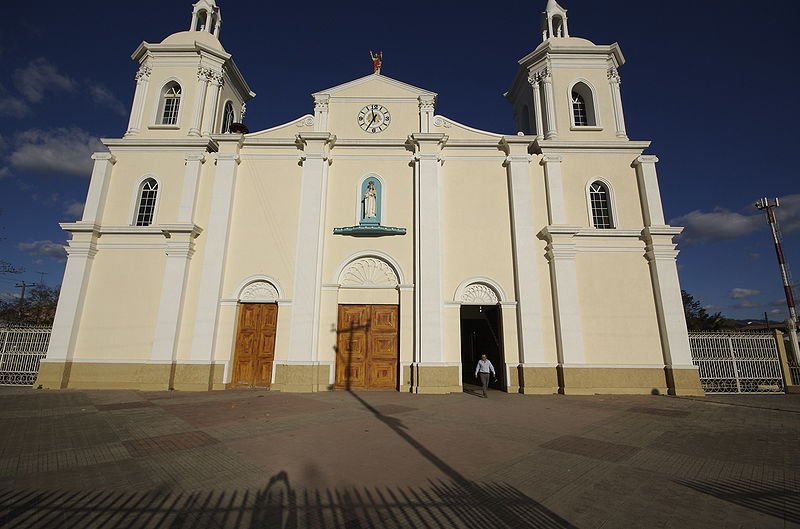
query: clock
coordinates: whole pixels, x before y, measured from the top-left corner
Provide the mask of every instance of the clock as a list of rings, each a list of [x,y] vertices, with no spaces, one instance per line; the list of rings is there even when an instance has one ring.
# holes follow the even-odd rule
[[[360,110],[357,117],[358,124],[365,132],[372,133],[379,133],[387,129],[391,121],[390,113],[385,107],[379,104],[369,104]]]

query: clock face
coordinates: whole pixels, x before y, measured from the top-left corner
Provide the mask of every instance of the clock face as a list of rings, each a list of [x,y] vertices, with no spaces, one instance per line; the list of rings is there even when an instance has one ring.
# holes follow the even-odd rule
[[[379,104],[369,104],[359,111],[357,119],[359,125],[365,132],[372,133],[379,133],[385,130],[390,125],[391,119],[389,111],[383,106]]]

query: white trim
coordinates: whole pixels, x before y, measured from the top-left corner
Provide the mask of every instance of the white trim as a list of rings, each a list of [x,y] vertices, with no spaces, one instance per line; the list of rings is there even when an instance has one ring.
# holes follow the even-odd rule
[[[267,133],[296,124],[299,122],[305,122],[306,119],[310,118],[313,120],[314,116],[311,114],[305,114],[291,121],[280,124],[270,128],[249,133],[245,135],[244,134],[246,143],[250,144],[254,140],[258,139],[256,136]],[[292,135],[291,141],[294,146],[296,141]],[[273,138],[269,138],[269,140],[273,140]]]
[[[229,131],[224,131],[223,127],[225,119],[225,109],[228,103],[230,102],[233,115],[233,119],[231,123],[232,124],[237,122],[235,106],[232,99],[226,98],[222,106],[222,113],[221,119],[219,124],[220,134],[226,134],[231,132]]]
[[[469,286],[473,284],[484,284],[490,287],[496,294],[499,300],[498,304],[502,304],[508,302],[508,299],[502,287],[495,281],[489,278],[480,276],[476,276],[465,280],[460,283],[455,292],[453,298],[453,302],[459,305],[467,305],[461,301],[465,290]]]
[[[465,125],[445,116],[437,114],[433,116],[432,123],[433,127],[440,128],[450,128],[451,126],[455,126],[471,132],[481,134],[500,139],[507,135],[505,135],[475,128]],[[440,124],[437,124],[437,119]]]
[[[602,130],[602,125],[598,105],[597,91],[591,82],[584,78],[576,78],[569,84],[567,92],[568,103],[568,107],[570,115],[570,120],[571,130]],[[592,117],[594,117],[594,125],[578,126],[575,122],[573,104],[571,95],[574,88],[580,82],[589,88],[592,98]],[[587,107],[587,120],[591,123],[588,112],[588,104]]]
[[[277,281],[273,277],[262,274],[254,274],[242,280],[232,292],[232,294],[229,299],[239,301],[242,293],[245,288],[251,284],[257,282],[266,282],[271,284],[275,288],[278,293],[278,299],[271,302],[276,302],[280,300],[284,300],[284,292]]]
[[[179,77],[171,76],[161,82],[157,95],[154,119],[150,119],[149,128],[171,128],[180,129],[186,100],[186,87]],[[161,104],[164,96],[165,88],[172,82],[177,83],[181,91],[181,96],[178,111],[178,115],[174,124],[166,124],[162,123],[162,117],[163,110]]]
[[[162,191],[162,182],[155,173],[146,173],[137,182],[129,215],[129,226],[138,228],[154,226],[158,224],[157,219],[158,212]],[[146,226],[136,226],[140,202],[142,185],[149,179],[153,179],[157,183],[156,198],[151,223]]]
[[[609,232],[617,229],[619,224],[616,213],[616,206],[615,195],[611,183],[605,178],[601,176],[590,177],[585,186],[585,198],[587,207],[588,225],[593,229],[598,231],[597,235],[603,235],[598,232]],[[605,186],[608,194],[609,208],[609,213],[611,220],[612,228],[595,228],[592,210],[590,192],[590,186],[596,182],[600,182]]]
[[[352,254],[344,259],[337,268],[332,278],[331,283],[335,285],[340,286],[342,282],[342,275],[347,266],[358,259],[368,257],[372,257],[380,259],[384,261],[393,268],[398,277],[399,285],[406,285],[405,276],[399,263],[391,256],[383,252],[376,250],[365,250]]]

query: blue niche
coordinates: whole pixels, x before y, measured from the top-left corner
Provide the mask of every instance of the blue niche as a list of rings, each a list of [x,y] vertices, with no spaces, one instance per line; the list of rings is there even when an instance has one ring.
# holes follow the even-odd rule
[[[376,178],[372,177],[364,180],[361,186],[359,224],[363,226],[379,226],[381,223],[381,215],[382,189],[381,182]]]
[[[358,226],[340,227],[334,228],[334,234],[358,237],[371,237],[393,235],[406,235],[406,228],[381,226],[382,206],[382,185],[379,179],[374,177],[369,177],[363,181],[360,188],[359,203],[359,222]]]

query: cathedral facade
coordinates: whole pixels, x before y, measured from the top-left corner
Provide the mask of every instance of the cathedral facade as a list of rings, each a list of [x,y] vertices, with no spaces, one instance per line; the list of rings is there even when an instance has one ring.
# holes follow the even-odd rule
[[[123,138],[102,140],[109,151],[97,153],[82,220],[61,225],[70,235],[67,264],[51,341],[36,384],[50,388],[116,388],[200,390],[251,386],[298,392],[367,388],[423,393],[459,393],[474,377],[475,361],[485,353],[498,369],[497,389],[528,394],[661,393],[702,394],[696,368],[692,365],[677,273],[674,238],[681,229],[665,225],[654,156],[645,152],[650,142],[631,141],[626,133],[618,70],[625,62],[620,48],[570,36],[565,9],[550,0],[543,15],[542,44],[522,59],[508,94],[517,130],[508,136],[474,129],[435,112],[437,94],[380,74],[380,54],[373,54],[373,74],[313,94],[313,112],[279,126],[250,133],[242,124],[243,106],[255,95],[220,42],[221,12],[214,0],[196,2],[189,30],[173,34],[158,44],[142,43],[132,56],[139,65],[129,125]]]

